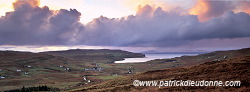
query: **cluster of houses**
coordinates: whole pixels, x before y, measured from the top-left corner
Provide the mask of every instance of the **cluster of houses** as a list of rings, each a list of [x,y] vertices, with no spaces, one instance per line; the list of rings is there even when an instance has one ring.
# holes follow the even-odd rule
[[[22,70],[21,69],[17,69],[16,72],[22,72]],[[30,74],[28,72],[24,72],[25,76],[26,75]]]
[[[69,72],[70,70],[70,68],[65,68],[64,70]]]
[[[17,69],[16,72],[22,72],[22,70],[21,69]],[[25,76],[26,75],[30,74],[28,72],[24,72]],[[29,65],[25,67],[31,68],[33,67]]]
[[[21,69],[17,69],[14,71],[18,72],[22,72],[22,70]],[[7,77],[5,76],[0,76],[0,79],[5,79]],[[30,74],[28,72],[24,72],[25,76],[26,75]],[[29,65],[25,67],[31,68],[33,67]],[[2,70],[3,69],[0,69],[0,73]]]
[[[22,72],[22,70],[20,69],[16,69],[16,72]],[[30,74],[28,72],[24,72],[25,76],[26,75]],[[32,66],[28,65],[29,66],[25,66],[28,68],[32,68]]]
[[[95,65],[96,67],[88,68],[82,69],[85,71],[101,71],[105,69],[101,67],[97,67],[99,66],[98,64]],[[70,68],[63,66],[64,65],[59,65],[60,68],[64,68],[65,71],[70,71]]]
[[[64,70],[69,72],[70,70],[71,69],[62,65],[59,65],[60,68],[63,68],[65,69]],[[65,67],[66,68],[64,68],[64,67]]]
[[[162,62],[162,63],[175,62],[177,62],[177,60],[174,60],[170,59],[168,60]]]
[[[83,78],[84,82],[85,83],[81,83],[76,86],[83,86],[85,84],[89,84],[91,82],[89,78],[88,80],[86,76],[81,77]]]
[[[216,59],[212,60],[216,62],[219,61],[224,60],[228,58],[228,56],[226,56]]]
[[[83,78],[85,82],[85,84],[87,84],[91,82],[92,81],[88,80],[86,76],[83,76]]]
[[[101,71],[105,69],[101,67],[94,67],[92,68],[85,68],[84,71]]]
[[[16,69],[16,72],[22,72],[22,70],[20,69]],[[25,76],[26,75],[30,74],[28,72],[24,72]],[[2,79],[3,79],[7,77],[1,76],[0,77]],[[31,66],[29,65],[26,67],[31,68]]]
[[[96,62],[95,67],[89,68],[85,68],[84,71],[101,71],[105,69],[101,67],[97,67],[100,65],[97,63]]]

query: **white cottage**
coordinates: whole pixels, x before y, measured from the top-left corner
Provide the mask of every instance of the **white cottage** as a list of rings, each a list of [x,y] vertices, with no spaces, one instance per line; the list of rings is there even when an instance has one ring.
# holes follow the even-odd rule
[[[7,77],[1,76],[0,75],[0,79],[5,79]]]
[[[23,74],[27,75],[30,73],[26,72]]]
[[[18,72],[21,72],[21,70],[19,69],[15,70]]]

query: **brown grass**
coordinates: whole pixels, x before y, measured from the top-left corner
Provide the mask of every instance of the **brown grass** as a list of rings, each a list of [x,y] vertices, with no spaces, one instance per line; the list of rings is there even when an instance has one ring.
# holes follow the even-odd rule
[[[135,75],[112,80],[96,85],[95,85],[85,88],[74,90],[75,91],[98,91],[119,92],[128,92],[126,91],[135,92],[155,92],[160,91],[158,92],[167,91],[165,92],[172,91],[193,91],[195,92],[212,91],[218,92],[223,91],[242,91],[249,92],[250,90],[250,86],[249,88],[250,82],[250,66],[250,56],[244,56],[246,57],[242,57],[216,62],[213,61],[204,63],[197,66],[188,67],[176,68],[167,69],[150,71]],[[134,87],[132,84],[133,80],[165,80],[163,81],[172,80],[195,80],[193,81],[210,80],[231,81],[236,81],[240,80],[241,82],[241,86],[239,87],[160,87],[162,88],[154,87]]]

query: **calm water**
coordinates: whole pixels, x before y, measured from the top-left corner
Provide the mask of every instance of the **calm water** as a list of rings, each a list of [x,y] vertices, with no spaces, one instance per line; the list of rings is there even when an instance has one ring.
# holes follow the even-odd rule
[[[146,57],[144,58],[126,58],[125,60],[121,61],[115,61],[115,63],[133,63],[146,62],[150,60],[159,59],[163,59],[170,58],[179,57],[184,55],[191,56],[198,55],[196,54],[145,54]]]

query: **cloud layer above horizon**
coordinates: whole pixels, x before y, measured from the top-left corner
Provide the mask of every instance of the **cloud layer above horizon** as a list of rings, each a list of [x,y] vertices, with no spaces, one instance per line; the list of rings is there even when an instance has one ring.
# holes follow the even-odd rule
[[[190,9],[188,15],[176,10],[167,11],[160,7],[147,5],[143,6],[139,6],[136,15],[130,15],[126,17],[119,18],[108,18],[104,16],[97,18],[85,25],[79,22],[82,14],[75,9],[65,10],[67,9],[53,10],[49,9],[49,7],[39,7],[39,0],[17,0],[14,4],[14,11],[11,12],[7,12],[5,16],[0,17],[0,45],[79,45],[102,46],[132,47],[171,47],[182,46],[201,43],[201,44],[212,43],[224,44],[220,41],[227,41],[227,43],[231,41],[241,41],[243,43],[250,39],[250,1],[218,1],[198,0],[196,4]],[[250,46],[246,42],[245,46]]]

